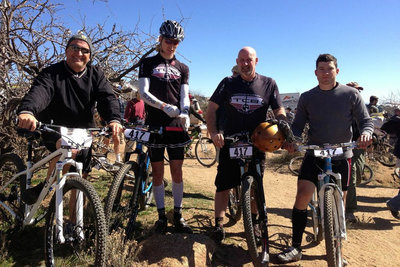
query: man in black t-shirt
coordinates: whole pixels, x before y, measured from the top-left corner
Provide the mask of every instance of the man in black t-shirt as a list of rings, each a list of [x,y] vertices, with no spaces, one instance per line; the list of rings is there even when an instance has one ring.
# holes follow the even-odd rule
[[[220,83],[210,99],[207,109],[206,118],[208,129],[212,139],[217,148],[220,148],[218,171],[215,182],[216,187],[215,202],[215,227],[214,232],[216,241],[221,242],[224,238],[223,219],[228,202],[229,190],[240,184],[240,170],[237,162],[229,158],[229,147],[225,143],[223,134],[218,131],[217,122],[217,113],[220,108],[223,108],[224,124],[224,134],[229,135],[246,131],[250,133],[262,122],[266,120],[268,108],[271,107],[277,119],[286,121],[285,111],[280,100],[278,87],[273,79],[259,74],[255,70],[258,60],[255,49],[249,47],[245,47],[240,50],[236,61],[239,68],[240,76],[234,76],[224,78]],[[254,154],[262,160],[265,159],[265,154],[257,150]]]

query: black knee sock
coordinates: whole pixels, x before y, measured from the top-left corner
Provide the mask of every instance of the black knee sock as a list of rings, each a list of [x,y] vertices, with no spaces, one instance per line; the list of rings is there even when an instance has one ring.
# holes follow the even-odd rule
[[[298,248],[300,248],[303,234],[307,223],[307,210],[299,210],[295,208],[293,208],[292,217],[292,246]]]
[[[165,212],[165,208],[162,208],[157,210],[158,212],[159,219],[163,220],[164,219],[166,218]]]
[[[215,220],[215,226],[217,227],[221,227],[222,229],[223,225],[223,217],[216,217]]]

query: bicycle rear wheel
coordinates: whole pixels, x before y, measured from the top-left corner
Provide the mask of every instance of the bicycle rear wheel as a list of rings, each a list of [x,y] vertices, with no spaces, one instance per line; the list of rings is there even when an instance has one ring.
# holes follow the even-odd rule
[[[367,184],[372,181],[374,173],[372,169],[369,165],[364,164],[363,173],[362,171],[361,181],[359,185],[363,185]]]
[[[232,189],[231,189],[229,193],[228,206],[229,214],[232,219],[236,222],[240,220],[241,216],[241,204],[240,200],[241,192],[241,187],[239,186],[237,186]]]
[[[343,266],[342,241],[340,230],[339,219],[339,210],[336,201],[335,202],[334,189],[331,187],[327,187],[324,193],[324,225],[325,239],[327,258],[327,262],[329,267],[339,267]]]
[[[26,176],[24,175],[18,178],[8,185],[0,194],[0,200],[4,202],[17,214],[19,218],[23,218],[24,212],[24,205],[21,201],[21,189],[24,189],[25,187]],[[22,171],[26,168],[21,158],[17,155],[13,153],[7,153],[0,156],[0,187],[2,187],[11,180],[14,175]],[[10,213],[1,206],[0,207],[0,232],[12,229],[15,224],[15,220],[10,214]]]
[[[266,226],[260,218],[260,214],[264,213],[264,208],[261,202],[261,198],[259,188],[257,182],[252,176],[246,176],[242,183],[242,189],[243,221],[245,232],[246,239],[249,252],[251,258],[254,266],[263,266],[268,265],[269,259],[268,230]],[[251,209],[251,204],[252,200],[256,200],[258,214],[254,221],[253,220]],[[264,239],[265,236],[267,240]]]
[[[298,175],[304,156],[297,156],[293,158],[292,158],[289,163],[289,169],[294,175]]]
[[[60,236],[56,226],[60,224],[56,217],[56,195],[53,196],[46,219],[45,236],[45,256],[46,266],[64,265],[73,266],[81,265],[86,266],[90,265],[97,266],[105,266],[106,262],[106,238],[107,234],[104,214],[101,202],[93,186],[87,181],[79,177],[69,177],[65,182],[62,195],[63,227],[63,235],[66,242],[60,242]],[[78,199],[83,199],[83,209],[81,215],[82,221],[79,220],[79,211]]]
[[[200,164],[206,167],[210,167],[216,163],[216,157],[217,153],[216,152],[216,148],[213,142],[210,138],[205,137],[201,137],[197,142],[195,146],[195,153],[196,157]]]
[[[119,228],[125,229],[128,222],[129,217],[132,211],[133,193],[134,189],[135,177],[135,172],[138,166],[137,166],[136,162],[128,162],[123,165],[120,169],[115,176],[110,188],[106,199],[105,208],[105,214],[108,230],[110,234],[115,231]]]

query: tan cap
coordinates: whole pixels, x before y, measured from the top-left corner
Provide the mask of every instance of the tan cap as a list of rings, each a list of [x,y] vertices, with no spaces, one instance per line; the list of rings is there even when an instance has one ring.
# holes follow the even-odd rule
[[[353,87],[359,90],[363,90],[363,87],[359,86],[360,85],[356,82],[350,82],[345,85]]]

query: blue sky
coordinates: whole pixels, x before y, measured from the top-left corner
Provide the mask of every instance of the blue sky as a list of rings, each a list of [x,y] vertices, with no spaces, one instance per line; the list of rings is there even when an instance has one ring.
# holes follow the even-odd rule
[[[316,59],[320,53],[330,53],[337,57],[340,71],[337,80],[342,83],[357,81],[364,89],[363,95],[366,102],[372,94],[386,100],[392,92],[396,95],[400,94],[400,0],[337,0],[333,1],[315,0],[261,0],[257,1],[217,0],[199,0],[195,1],[183,0],[110,0],[106,2],[86,0],[75,1],[65,0],[64,21],[68,21],[73,32],[79,30],[80,16],[85,16],[88,24],[102,23],[106,18],[110,25],[116,23],[125,29],[132,29],[137,23],[143,31],[158,34],[158,29],[164,18],[180,21],[184,17],[185,39],[178,48],[178,52],[185,57],[176,57],[190,67],[190,87],[192,91],[209,97],[222,79],[230,74],[239,50],[244,46],[251,46],[256,49],[259,60],[257,72],[275,79],[281,93],[303,92],[315,86],[317,82],[314,72]]]

